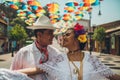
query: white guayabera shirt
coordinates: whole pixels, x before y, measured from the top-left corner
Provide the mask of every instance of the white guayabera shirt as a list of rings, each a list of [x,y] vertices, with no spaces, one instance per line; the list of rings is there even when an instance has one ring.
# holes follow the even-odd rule
[[[27,68],[33,68],[39,66],[37,65],[41,65],[39,62],[40,58],[42,57],[42,53],[38,50],[35,44],[36,43],[33,43],[20,49],[15,56],[11,65],[10,69],[13,70],[17,70]],[[46,78],[46,74],[44,73],[40,74],[38,74],[30,76],[32,79],[37,80],[48,80]],[[48,47],[48,54],[49,52],[49,51],[53,50],[53,52],[55,52],[54,50],[55,49],[49,46]],[[57,54],[57,53],[53,53],[56,54]]]

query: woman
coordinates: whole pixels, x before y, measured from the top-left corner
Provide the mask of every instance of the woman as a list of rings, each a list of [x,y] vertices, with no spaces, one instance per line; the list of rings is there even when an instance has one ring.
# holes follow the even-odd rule
[[[70,28],[67,30],[66,31],[63,35],[63,47],[64,47],[68,48],[69,52],[67,54],[68,59],[69,67],[71,71],[71,76],[72,80],[101,80],[106,79],[115,80],[119,80],[120,78],[119,75],[117,78],[117,75],[113,73],[110,69],[100,62],[96,57],[89,54],[90,53],[86,53],[82,52],[83,48],[84,50],[85,44],[87,41],[86,33],[82,25],[81,25],[77,23],[74,27],[75,28]],[[117,79],[118,77],[119,79]],[[75,79],[76,78],[78,79]]]
[[[59,54],[59,58],[57,54],[56,58],[52,58],[51,63],[49,63],[49,61],[42,66],[40,66],[41,68],[47,72],[48,72],[48,75],[50,75],[56,79],[52,79],[54,80],[120,80],[120,76],[112,72],[108,67],[103,64],[94,56],[89,54],[90,53],[82,52],[82,51],[84,48],[87,41],[86,33],[82,25],[81,25],[77,23],[77,24],[72,27],[68,27],[67,29],[64,29],[63,38],[63,42],[62,46],[68,48],[68,50],[67,54]],[[58,63],[57,61],[58,59]]]

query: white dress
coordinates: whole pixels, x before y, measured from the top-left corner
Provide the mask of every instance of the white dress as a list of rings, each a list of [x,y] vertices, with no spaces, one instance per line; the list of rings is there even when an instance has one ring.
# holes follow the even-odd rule
[[[48,61],[49,62],[43,63],[45,64],[38,66],[48,73],[49,77],[48,75],[48,80],[78,80],[77,77],[77,75],[73,73],[74,66],[68,61],[67,54],[63,53],[59,54],[53,54],[55,56],[52,56],[52,54],[49,55],[51,55],[51,59],[50,57]],[[84,52],[85,56],[83,60],[83,80],[110,80],[106,78],[110,76],[112,76],[114,73],[109,69],[111,68],[109,68],[100,62],[97,58],[98,57],[93,56],[88,53],[85,53]],[[74,63],[78,66],[76,67],[80,67],[80,62],[76,61]],[[52,52],[50,53],[53,53],[55,52],[50,51]]]

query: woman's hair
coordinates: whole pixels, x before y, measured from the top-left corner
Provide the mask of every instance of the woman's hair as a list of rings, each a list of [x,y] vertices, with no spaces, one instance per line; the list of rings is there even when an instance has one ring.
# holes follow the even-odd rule
[[[86,41],[85,43],[79,43],[79,46],[81,50],[85,50],[84,49],[86,45]]]
[[[83,43],[82,44],[79,40],[79,46],[81,50],[84,50],[84,48],[86,45],[87,41]],[[78,35],[76,35],[74,29],[72,29],[74,32],[76,40],[78,37]]]
[[[81,50],[84,50],[85,44],[86,46],[87,40],[86,31],[85,31],[83,26],[78,23],[74,26],[73,31],[74,29],[75,38],[77,38],[79,42],[79,46]]]

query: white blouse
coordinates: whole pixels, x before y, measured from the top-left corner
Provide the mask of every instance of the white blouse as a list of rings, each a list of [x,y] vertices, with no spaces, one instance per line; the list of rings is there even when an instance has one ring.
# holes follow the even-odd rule
[[[78,78],[77,74],[74,74],[74,67],[72,63],[70,62],[69,61],[67,57],[67,54],[63,53],[60,53],[60,52],[56,50],[58,52],[54,52],[59,54],[54,54],[53,50],[51,50],[49,54],[51,56],[47,62],[42,65],[37,66],[39,67],[48,73],[48,80],[78,80]],[[112,76],[114,73],[109,69],[111,68],[109,68],[100,62],[97,58],[98,57],[93,56],[88,53],[84,53],[85,55],[84,59],[83,60],[83,80],[110,80],[106,78],[110,76]],[[80,67],[80,62],[78,61],[73,62],[76,63],[74,64],[78,66],[76,67]]]

